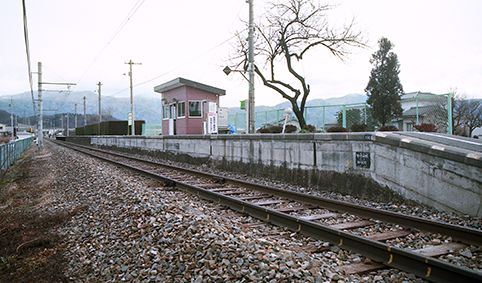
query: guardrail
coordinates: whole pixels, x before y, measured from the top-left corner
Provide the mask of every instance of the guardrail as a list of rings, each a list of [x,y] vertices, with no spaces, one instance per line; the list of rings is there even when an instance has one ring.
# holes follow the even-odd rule
[[[30,145],[33,141],[33,136],[28,138],[22,139],[10,142],[6,144],[0,145],[0,165],[1,170],[0,175],[20,157],[20,156]]]

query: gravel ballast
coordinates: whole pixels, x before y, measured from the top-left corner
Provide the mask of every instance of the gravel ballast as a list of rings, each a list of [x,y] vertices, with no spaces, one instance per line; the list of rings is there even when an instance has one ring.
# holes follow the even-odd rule
[[[268,224],[258,227],[250,227],[245,223],[256,223],[250,217],[241,215],[183,192],[164,188],[159,183],[47,142],[44,150],[52,154],[49,167],[56,179],[52,184],[50,203],[45,209],[52,213],[58,210],[76,210],[81,211],[57,231],[64,237],[65,256],[68,260],[65,272],[73,282],[339,282],[426,282],[412,275],[393,269],[381,270],[362,275],[344,275],[338,270],[338,266],[367,260],[362,256],[316,240]],[[321,252],[308,252],[306,247],[320,247]],[[478,221],[470,218],[467,222]]]

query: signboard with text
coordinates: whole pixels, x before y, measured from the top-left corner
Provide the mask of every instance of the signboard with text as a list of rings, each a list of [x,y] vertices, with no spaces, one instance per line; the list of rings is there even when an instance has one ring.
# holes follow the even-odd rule
[[[217,114],[215,113],[208,113],[208,122],[207,120],[208,132],[209,134],[213,134],[218,132],[217,118]]]
[[[357,167],[370,168],[371,164],[370,156],[370,152],[356,152],[356,165]]]

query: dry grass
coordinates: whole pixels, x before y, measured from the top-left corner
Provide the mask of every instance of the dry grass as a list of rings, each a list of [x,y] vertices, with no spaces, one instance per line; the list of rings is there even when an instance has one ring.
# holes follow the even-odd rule
[[[54,214],[46,214],[44,209],[38,209],[49,205],[52,201],[54,196],[51,190],[51,185],[56,177],[52,172],[46,175],[43,171],[45,167],[45,163],[49,162],[49,158],[33,158],[35,147],[31,147],[24,154],[25,158],[17,161],[0,180],[0,282],[69,282],[68,278],[64,275],[65,261],[61,244],[61,237],[54,232],[54,228],[65,223],[75,214],[86,208],[79,208],[69,212],[61,212]]]
[[[11,139],[11,136],[1,136],[0,139],[0,144],[4,144],[8,143]]]

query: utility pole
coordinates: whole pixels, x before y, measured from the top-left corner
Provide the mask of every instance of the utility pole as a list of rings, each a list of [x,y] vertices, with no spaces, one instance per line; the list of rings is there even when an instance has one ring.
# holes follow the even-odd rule
[[[11,140],[14,141],[14,129],[13,114],[13,101],[11,97],[11,102],[9,106],[11,107],[11,134],[12,135]]]
[[[38,144],[39,150],[41,150],[43,145],[43,125],[42,96],[42,63],[38,61],[38,129],[37,133],[38,137]]]
[[[77,128],[77,104],[75,104],[75,128]]]
[[[249,32],[248,37],[249,51],[248,58],[249,62],[248,66],[249,78],[249,107],[248,111],[249,119],[249,134],[255,133],[255,83],[254,78],[255,80],[254,73],[254,47],[253,42],[254,30],[253,7],[253,0],[247,0],[249,4]]]
[[[130,66],[129,76],[130,78],[130,93],[131,111],[132,122],[131,131],[131,135],[135,135],[135,125],[134,110],[133,93],[132,74],[132,65],[141,65],[141,63],[135,63],[130,60],[129,62],[125,62],[125,64],[129,64]]]
[[[100,136],[101,134],[101,124],[102,120],[101,105],[101,85],[102,85],[100,81],[97,85],[98,85],[98,91],[99,99],[98,97],[99,103],[99,117],[98,132]]]
[[[84,128],[86,125],[86,97],[84,96],[83,98],[84,102],[83,100],[84,114]]]
[[[70,116],[68,112],[67,114],[66,129],[66,135],[68,138],[69,134],[69,116]]]
[[[38,137],[38,142],[39,150],[43,149],[42,148],[43,142],[43,121],[42,90],[42,85],[46,84],[51,85],[66,85],[69,89],[71,85],[77,85],[74,83],[56,83],[42,82],[42,63],[38,62],[38,98],[38,133],[37,131]]]

